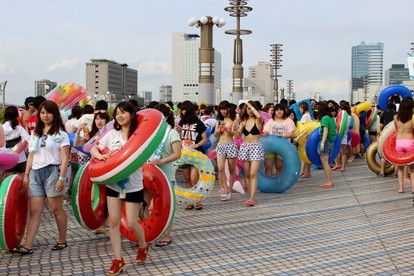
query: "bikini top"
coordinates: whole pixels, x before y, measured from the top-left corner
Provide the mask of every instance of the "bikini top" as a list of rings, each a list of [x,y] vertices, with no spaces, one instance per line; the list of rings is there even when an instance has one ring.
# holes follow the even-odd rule
[[[253,135],[258,135],[260,134],[260,130],[257,128],[256,123],[255,123],[253,127],[252,127],[249,132],[246,128],[247,127],[244,127],[242,132],[244,136],[246,136],[250,134]]]

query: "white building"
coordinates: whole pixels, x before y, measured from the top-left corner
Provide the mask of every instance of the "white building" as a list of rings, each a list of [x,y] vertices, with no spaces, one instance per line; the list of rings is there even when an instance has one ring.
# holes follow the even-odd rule
[[[172,102],[181,102],[187,100],[198,103],[199,65],[199,52],[200,42],[199,35],[197,34],[173,33],[172,48]],[[221,88],[221,54],[215,50],[214,55],[214,92]]]
[[[172,101],[172,85],[166,85],[164,84],[160,86],[159,95],[160,102],[164,102],[164,103],[168,101]]]
[[[268,103],[273,102],[273,82],[270,76],[271,74],[271,67],[269,62],[259,62],[256,66],[249,67],[249,73],[247,78],[244,78],[244,86],[247,93],[243,93],[247,95],[242,98],[255,101],[257,100],[264,104]],[[251,87],[251,99],[248,97],[250,96],[248,92],[249,87]]]

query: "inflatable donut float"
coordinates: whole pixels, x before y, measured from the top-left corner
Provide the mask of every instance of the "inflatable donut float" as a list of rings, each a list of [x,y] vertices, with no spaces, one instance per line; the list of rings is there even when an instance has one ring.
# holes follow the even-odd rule
[[[8,148],[0,148],[0,173],[2,173],[2,171],[5,171],[10,169],[17,165],[19,157],[15,152]]]
[[[110,121],[91,138],[88,142],[84,144],[82,149],[83,151],[84,152],[89,153],[93,146],[106,134],[111,130],[113,129],[114,121]]]
[[[381,169],[380,165],[377,161],[377,160],[376,156],[378,152],[378,143],[379,142],[375,141],[366,149],[366,155],[365,160],[368,167],[373,173],[378,174],[380,173]],[[384,170],[384,174],[387,175],[393,174],[395,170],[395,166],[387,162],[387,163]]]
[[[383,155],[386,160],[392,164],[399,166],[411,165],[414,164],[414,151],[408,151],[404,153],[398,153],[395,148],[398,131],[395,131],[392,133],[385,139],[383,147]],[[414,130],[413,133],[414,135]]]
[[[366,121],[366,126],[369,130],[376,122],[378,113],[378,109],[376,107],[372,107],[371,110],[371,112],[369,116]]]
[[[83,227],[91,230],[95,230],[104,225],[107,217],[106,206],[106,186],[97,184],[92,182],[89,176],[89,161],[79,168],[75,176],[72,187],[71,199],[74,216],[79,224]]]
[[[360,143],[361,142],[361,138],[359,134],[359,133],[355,132],[357,131],[350,130],[348,132],[348,137],[350,137],[351,141],[351,147],[353,148],[357,147]]]
[[[314,116],[313,111],[311,107],[311,104],[310,99],[306,99],[301,101],[300,101],[290,106],[289,109],[292,109],[295,113],[297,120],[300,121],[303,115],[300,111],[300,109],[299,105],[302,103],[306,103],[308,106],[308,111],[312,119],[314,119]]]
[[[352,113],[357,114],[357,115],[361,112],[363,111],[368,112],[366,111],[370,110],[371,106],[372,106],[371,102],[366,101],[366,102],[361,103],[356,106],[355,106],[351,109]]]
[[[142,166],[143,174],[143,180],[144,188],[148,189],[152,197],[153,203],[153,208],[151,214],[146,220],[137,222],[144,228],[146,242],[150,242],[159,238],[170,226],[173,220],[175,213],[175,201],[173,189],[164,173],[157,167],[149,164],[145,164]],[[128,229],[125,212],[125,205],[123,202],[122,210],[122,214],[120,230],[122,235],[132,242],[138,243],[138,240],[129,227]]]
[[[258,189],[263,192],[270,193],[281,193],[287,190],[293,186],[296,182],[299,176],[301,165],[299,158],[298,153],[296,149],[287,139],[272,135],[266,136],[260,136],[260,141],[262,144],[265,152],[273,152],[281,156],[283,160],[284,164],[283,171],[279,175],[275,176],[266,176],[264,173],[264,160],[261,164],[258,174]]]
[[[72,146],[74,145],[75,133],[76,132],[73,132],[69,134],[68,135],[70,143],[70,146],[75,149],[89,156],[91,156],[91,154],[90,153],[83,150],[83,146],[76,147]]]
[[[298,141],[298,150],[299,158],[303,161],[307,163],[311,163],[306,154],[306,142],[307,138],[311,133],[314,129],[320,126],[320,122],[319,122],[314,121],[303,124],[300,122],[297,123],[297,136],[304,130],[306,130],[306,134],[301,137]]]
[[[22,178],[17,175],[10,175],[1,183],[0,188],[0,249],[9,251],[19,245],[24,235],[27,220],[28,206],[28,190],[24,184]]]
[[[195,186],[191,188],[186,188],[176,185],[174,189],[176,197],[177,202],[182,203],[191,203],[202,200],[210,194],[214,186],[215,178],[215,173],[214,168],[211,161],[207,156],[200,152],[186,148],[182,148],[181,155],[180,159],[176,160],[175,164],[177,167],[182,165],[187,164],[191,165],[198,169],[199,173],[199,180]]]
[[[345,110],[341,110],[338,114],[336,118],[336,121],[337,131],[340,135],[341,139],[342,139],[348,129],[347,130],[348,120],[349,115]]]
[[[309,136],[306,143],[306,153],[309,159],[314,165],[318,166],[322,166],[321,160],[319,155],[318,152],[319,148],[318,147],[320,142],[319,127],[312,131],[312,132]],[[341,145],[341,139],[339,134],[338,133],[334,141],[334,146],[330,156],[329,157],[329,163],[332,163],[335,159],[339,153]]]
[[[106,160],[99,160],[95,158],[92,158],[89,166],[91,180],[103,184],[109,184],[118,182],[125,179],[134,172],[146,162],[158,147],[162,140],[167,129],[167,124],[162,113],[154,109],[144,109],[144,110],[137,112],[138,126],[132,135],[125,144],[122,149],[112,152],[110,157]]]
[[[378,97],[378,105],[382,111],[388,110],[387,109],[387,107],[389,100],[390,97],[396,94],[401,96],[403,99],[407,97],[412,97],[412,95],[410,91],[407,87],[400,85],[392,85],[387,87],[381,91]]]
[[[386,125],[382,130],[378,139],[378,152],[382,157],[383,155],[383,146],[386,138],[392,133],[396,130],[395,127],[394,121],[392,121]]]

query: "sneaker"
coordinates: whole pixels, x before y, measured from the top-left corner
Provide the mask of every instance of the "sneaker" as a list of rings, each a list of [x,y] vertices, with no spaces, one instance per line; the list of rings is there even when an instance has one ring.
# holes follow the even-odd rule
[[[112,265],[106,274],[107,275],[119,275],[121,272],[126,271],[126,265],[123,259],[119,260],[118,259],[114,259],[112,263]]]
[[[148,252],[151,244],[147,243],[147,247],[143,248],[138,248],[138,251],[136,259],[137,264],[144,264],[148,256]]]
[[[229,193],[228,193],[226,197],[226,200],[230,200],[231,199],[231,195],[233,194]]]
[[[349,162],[349,163],[353,161],[355,157],[354,156],[350,156],[347,161]]]

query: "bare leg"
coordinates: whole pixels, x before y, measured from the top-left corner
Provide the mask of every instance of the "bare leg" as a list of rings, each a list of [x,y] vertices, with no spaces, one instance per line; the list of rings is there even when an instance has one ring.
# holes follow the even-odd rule
[[[225,156],[218,155],[217,158],[218,177],[218,183],[219,181],[221,191],[225,194],[226,192],[227,194],[226,174],[225,173],[225,163],[226,159]]]
[[[403,170],[404,172],[404,167],[400,166],[396,167],[398,168],[398,176],[399,188],[398,192],[401,193],[405,192],[404,191],[404,174]]]
[[[235,181],[236,175],[236,165],[237,159],[235,158],[229,158],[231,159],[227,159],[229,170],[229,185],[227,191],[227,193],[232,193],[233,187]],[[227,188],[227,185],[226,186]]]
[[[326,185],[333,185],[332,177],[331,173],[331,169],[329,163],[329,156],[327,155],[320,155],[321,161],[324,169],[326,180]]]
[[[24,247],[29,248],[27,249],[32,249],[36,233],[37,233],[40,224],[41,216],[43,212],[45,197],[30,197],[29,200],[29,218],[27,228],[26,237],[26,241],[24,245]]]
[[[145,240],[145,235],[144,231],[142,227],[138,222],[138,216],[140,209],[141,207],[142,209],[142,204],[140,203],[129,202],[125,202],[126,212],[126,217],[128,228],[130,228],[138,240],[140,249],[141,248],[146,248],[147,244]]]
[[[53,197],[49,197],[47,198],[51,212],[53,213],[56,221],[59,234],[58,244],[59,243],[65,243],[66,241],[67,225],[67,217],[65,212],[63,208],[63,195],[61,196]]]
[[[257,190],[257,176],[258,170],[260,166],[261,160],[253,160],[255,161],[251,161],[250,172],[250,187],[249,200],[253,202],[255,202],[255,197]]]
[[[120,232],[121,210],[121,205],[122,203],[121,199],[113,197],[107,197],[107,203],[109,215],[109,234],[112,247],[115,257],[115,259],[121,260],[122,259],[121,252],[121,241]]]

